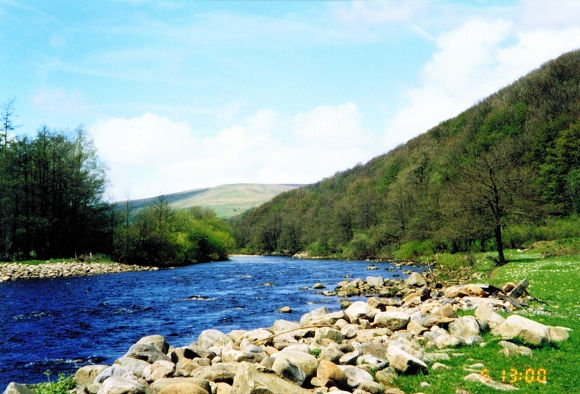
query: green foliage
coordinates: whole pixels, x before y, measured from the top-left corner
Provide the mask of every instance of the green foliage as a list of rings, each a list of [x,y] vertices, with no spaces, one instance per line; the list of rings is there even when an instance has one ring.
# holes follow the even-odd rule
[[[319,358],[322,351],[320,348],[311,348],[310,350],[309,348],[309,353],[317,358]]]
[[[213,211],[196,207],[183,210],[174,210],[170,209],[167,202],[162,198],[153,205],[141,211],[132,222],[126,220],[120,220],[114,235],[114,256],[117,260],[136,264],[162,266],[180,265],[198,262],[214,261],[227,259],[227,253],[236,246],[229,225],[217,217]]]
[[[402,259],[411,259],[435,249],[453,252],[469,252],[496,248],[501,263],[503,245],[520,246],[560,232],[534,230],[557,218],[571,218],[580,206],[580,51],[574,51],[548,63],[464,112],[382,156],[314,184],[284,193],[271,201],[247,213],[233,223],[239,248],[264,253],[291,253],[306,250],[315,255],[356,258],[396,256]],[[430,240],[430,245],[418,245]]]
[[[44,373],[47,378],[47,382],[41,383],[35,386],[32,390],[37,394],[67,394],[71,390],[72,390],[76,387],[76,383],[73,375],[67,376],[63,373],[59,374],[56,381],[51,381],[50,378],[51,374],[49,370]]]
[[[469,267],[475,265],[475,260],[473,256],[469,254],[464,254],[458,253],[454,254],[448,253],[437,253],[434,258],[437,264],[440,269],[444,270],[451,271],[464,267]]]
[[[536,242],[531,245],[531,249],[537,252],[541,253],[541,255],[545,257],[558,256],[562,256],[576,254],[580,254],[580,238],[566,238],[562,239],[548,241],[540,241]]]
[[[403,244],[393,254],[396,259],[405,261],[414,260],[418,259],[421,256],[434,254],[435,250],[435,246],[434,242],[429,240],[422,242],[414,240]]]

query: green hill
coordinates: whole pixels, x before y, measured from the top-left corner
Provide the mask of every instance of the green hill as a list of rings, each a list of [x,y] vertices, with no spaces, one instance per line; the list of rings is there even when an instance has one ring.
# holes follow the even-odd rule
[[[408,249],[445,250],[452,251],[495,248],[504,243],[513,247],[525,242],[530,235],[526,231],[555,218],[569,217],[580,213],[580,51],[574,51],[548,63],[455,117],[446,121],[382,156],[314,184],[282,194],[265,204],[246,213],[234,226],[239,246],[249,252],[290,254],[305,250],[315,255],[355,258],[392,256],[394,251]]]
[[[162,196],[168,203],[171,208],[178,209],[186,208],[197,206],[211,209],[215,211],[218,217],[225,218],[229,218],[244,212],[268,201],[280,193],[293,189],[299,186],[290,184],[233,184],[214,187],[197,189],[178,193],[170,194]],[[145,207],[152,205],[160,196],[149,198],[129,201],[129,205],[132,212],[136,212]],[[127,202],[117,202],[116,206],[124,206]]]

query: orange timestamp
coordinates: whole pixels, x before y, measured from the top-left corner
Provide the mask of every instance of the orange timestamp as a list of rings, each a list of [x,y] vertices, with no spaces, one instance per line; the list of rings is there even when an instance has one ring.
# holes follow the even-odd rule
[[[511,384],[519,382],[524,382],[530,384],[535,382],[544,384],[547,383],[547,370],[544,368],[527,368],[524,370],[519,370],[512,367],[509,371],[505,370],[505,369],[501,371],[501,382],[507,383]],[[480,373],[483,377],[487,379],[491,379],[488,369],[484,368]]]

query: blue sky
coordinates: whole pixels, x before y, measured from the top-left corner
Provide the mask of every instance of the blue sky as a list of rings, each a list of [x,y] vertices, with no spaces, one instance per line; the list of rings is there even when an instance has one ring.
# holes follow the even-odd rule
[[[111,200],[142,197],[234,182],[310,183],[381,154],[459,112],[559,54],[580,47],[580,1],[559,1],[557,7],[549,1],[256,1],[106,0],[97,2],[0,0],[0,103],[14,97],[19,134],[33,135],[43,123],[54,129],[84,128],[89,132],[107,169],[110,182],[107,197]]]

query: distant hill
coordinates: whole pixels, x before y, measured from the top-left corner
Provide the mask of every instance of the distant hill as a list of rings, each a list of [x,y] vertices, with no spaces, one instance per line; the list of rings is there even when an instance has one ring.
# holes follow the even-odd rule
[[[163,196],[172,208],[179,209],[197,206],[211,209],[215,211],[218,217],[225,218],[229,218],[240,214],[250,209],[260,205],[270,200],[277,195],[283,192],[288,191],[300,186],[292,184],[232,184],[198,189],[165,195]],[[160,196],[155,197],[129,201],[131,212],[135,212],[154,203]],[[125,202],[117,202],[117,206],[124,206]]]
[[[275,253],[290,254],[306,250],[312,255],[357,258],[392,256],[392,252],[407,247],[449,251],[478,250],[504,242],[511,247],[519,247],[517,227],[508,238],[503,232],[510,226],[536,226],[551,218],[569,217],[580,214],[580,50],[563,55],[518,80],[455,117],[446,121],[384,155],[316,183],[283,194],[243,215],[234,225],[238,246],[248,253]]]

